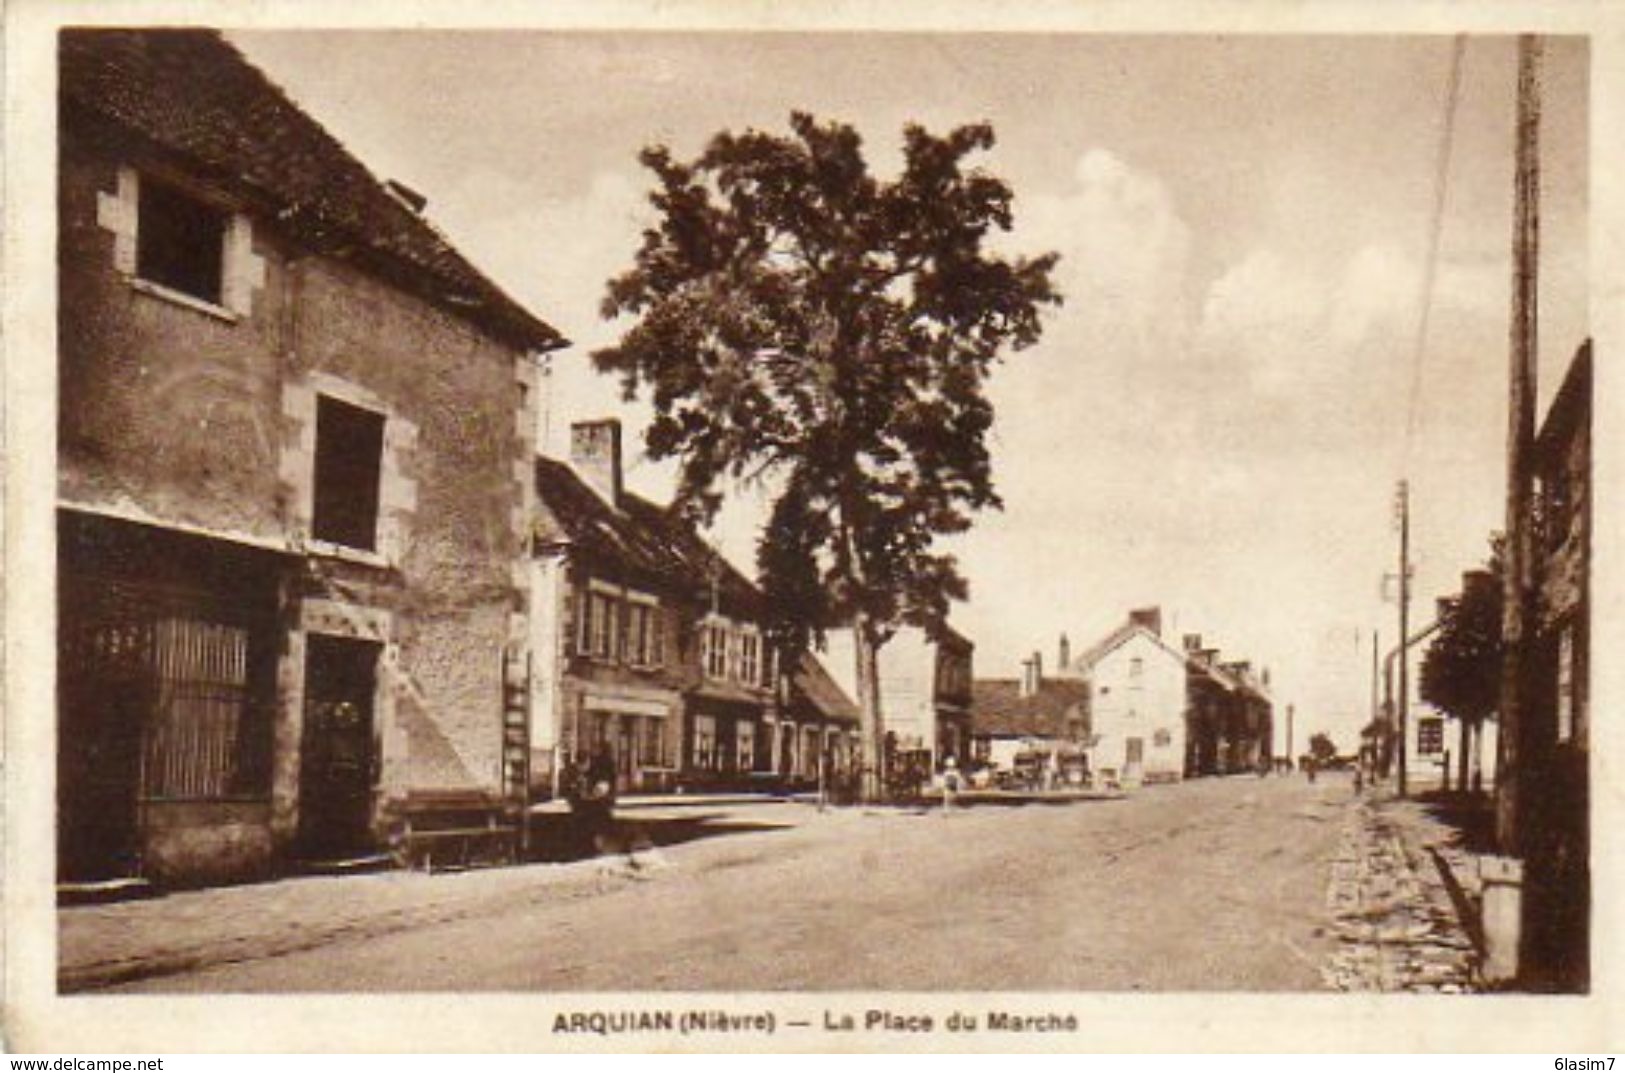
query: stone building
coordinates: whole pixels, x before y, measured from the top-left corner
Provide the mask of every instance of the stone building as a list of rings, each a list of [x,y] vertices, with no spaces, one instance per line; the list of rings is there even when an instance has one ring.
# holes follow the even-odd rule
[[[536,359],[565,341],[481,275],[424,219],[422,197],[378,179],[215,32],[188,30],[67,30],[60,36],[59,247],[59,873],[66,881],[133,877],[178,884],[266,875],[291,858],[356,857],[379,849],[391,803],[420,788],[500,795],[513,774],[505,741],[504,671],[521,659]]]

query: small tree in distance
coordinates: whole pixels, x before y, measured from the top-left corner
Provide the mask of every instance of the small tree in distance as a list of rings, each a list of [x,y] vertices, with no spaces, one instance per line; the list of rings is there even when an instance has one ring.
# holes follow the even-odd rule
[[[1491,540],[1492,552],[1486,568],[1464,573],[1462,592],[1439,601],[1439,628],[1421,664],[1420,694],[1424,700],[1459,720],[1458,786],[1465,790],[1470,787],[1471,754],[1476,756],[1482,741],[1482,726],[1499,709],[1503,651],[1502,635],[1503,573],[1502,540],[1498,534]]]
[[[1316,732],[1309,740],[1309,750],[1316,763],[1323,766],[1337,757],[1336,747],[1330,736],[1323,732]]]
[[[1039,340],[1041,306],[1060,301],[1049,280],[1057,255],[1005,260],[983,249],[989,232],[1012,227],[1010,187],[963,162],[995,141],[988,124],[962,126],[939,138],[912,124],[905,129],[902,173],[888,182],[871,176],[854,128],[794,113],[791,135],[718,133],[696,160],[683,164],[662,146],[640,155],[658,183],[650,197],[662,218],[645,233],[633,268],[610,283],[602,314],[637,318],[618,343],[593,354],[598,370],[620,375],[628,399],[648,385],[656,414],[645,439],[650,457],[679,460],[678,504],[713,517],[726,481],[771,479],[776,495],[758,550],[758,574],[775,617],[770,632],[783,651],[800,652],[829,625],[848,624],[854,632],[865,797],[877,795],[885,729],[880,719],[877,652],[905,621],[939,634],[951,601],[969,593],[953,557],[934,550],[934,538],[965,531],[975,510],[999,506],[984,440],[994,416],[983,387],[996,359]]]

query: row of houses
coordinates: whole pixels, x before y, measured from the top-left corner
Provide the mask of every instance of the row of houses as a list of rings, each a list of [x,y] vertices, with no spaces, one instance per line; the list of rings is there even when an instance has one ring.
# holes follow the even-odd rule
[[[1272,762],[1273,710],[1267,669],[1255,674],[1247,661],[1220,661],[1218,650],[1203,646],[1201,635],[1185,634],[1177,648],[1164,639],[1160,608],[1133,610],[1125,622],[1074,658],[1066,635],[1060,637],[1055,675],[1046,677],[1040,652],[1024,661],[1020,678],[976,681],[973,722],[976,745],[973,761],[1006,767],[1021,753],[1082,757],[1093,777],[1108,783],[1128,785],[1259,770]]]
[[[615,759],[620,790],[731,789],[812,782],[849,768],[858,748],[856,707],[815,656],[803,653],[787,667],[768,640],[762,593],[684,521],[624,487],[620,423],[608,420],[574,424],[570,462],[536,459],[537,502],[528,590],[531,786],[555,794],[564,764],[603,752]]]

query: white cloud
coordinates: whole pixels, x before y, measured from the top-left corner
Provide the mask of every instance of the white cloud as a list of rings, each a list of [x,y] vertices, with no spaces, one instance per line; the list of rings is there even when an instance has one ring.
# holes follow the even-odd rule
[[[1053,320],[1052,332],[1064,340],[1146,350],[1178,343],[1183,331],[1183,292],[1189,248],[1189,228],[1176,210],[1166,185],[1155,175],[1136,169],[1107,149],[1096,147],[1081,155],[1074,168],[1074,187],[1058,194],[1043,194],[1017,199],[1015,244],[1025,252],[1054,248],[1062,255],[1055,280],[1068,303]]]

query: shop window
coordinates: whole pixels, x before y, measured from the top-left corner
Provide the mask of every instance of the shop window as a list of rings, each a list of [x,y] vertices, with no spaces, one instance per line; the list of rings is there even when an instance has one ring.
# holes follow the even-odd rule
[[[385,415],[323,395],[318,397],[317,406],[312,535],[319,540],[366,551],[376,551]]]
[[[664,721],[658,718],[648,717],[639,719],[640,729],[638,744],[638,762],[646,767],[661,767],[665,765],[664,733]]]
[[[693,756],[694,766],[700,770],[713,770],[717,758],[715,752],[716,742],[716,722],[713,716],[695,716],[694,725]]]
[[[143,176],[139,186],[136,249],[136,274],[142,279],[215,305],[222,303],[224,254],[228,214],[175,189]]]
[[[742,772],[751,772],[755,766],[755,723],[742,720],[736,726],[736,769]]]

